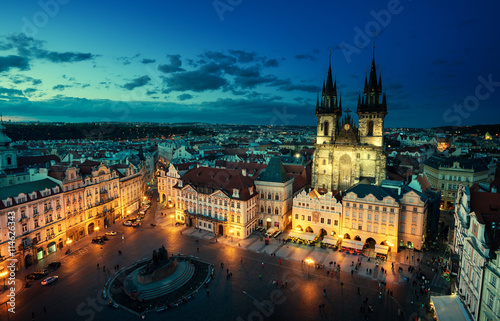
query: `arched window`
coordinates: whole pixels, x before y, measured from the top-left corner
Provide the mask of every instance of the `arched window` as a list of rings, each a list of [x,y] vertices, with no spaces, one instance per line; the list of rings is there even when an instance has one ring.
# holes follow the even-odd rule
[[[279,200],[279,194],[276,194],[275,196],[275,200]]]
[[[373,121],[369,121],[367,125],[368,125],[368,129],[367,134],[369,136],[373,136]]]
[[[268,207],[268,214],[271,214],[272,212],[271,207]]]
[[[323,160],[323,165],[326,165],[326,160]]]
[[[264,206],[261,206],[261,213],[264,213]]]
[[[11,157],[7,157],[7,165],[11,165],[12,164],[12,160]]]
[[[328,122],[324,122],[324,126],[323,130],[324,132],[324,136],[328,136],[329,134],[329,124]]]
[[[279,214],[279,209],[277,208],[275,208],[275,213],[276,215]]]
[[[272,193],[268,193],[268,199],[272,199],[271,194]]]

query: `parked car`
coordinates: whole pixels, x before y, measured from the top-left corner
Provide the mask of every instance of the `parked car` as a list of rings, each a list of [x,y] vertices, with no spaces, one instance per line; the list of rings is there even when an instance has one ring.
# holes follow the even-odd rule
[[[49,262],[48,267],[53,268],[57,268],[61,266],[61,262],[57,261],[55,262],[50,263]]]
[[[106,232],[105,235],[111,236],[115,236],[116,234],[116,232],[114,231],[108,231],[110,232]]]
[[[140,226],[140,222],[136,221],[132,223],[132,227],[136,227]]]
[[[133,222],[134,221],[129,220],[122,223],[124,224],[122,225],[127,226],[132,226]]]
[[[29,281],[33,280],[37,280],[42,278],[43,276],[39,274],[33,274],[35,273],[31,274],[30,274],[26,276],[26,280],[30,280]]]
[[[51,276],[49,277],[48,277],[41,282],[42,285],[48,285],[55,282],[56,280],[57,282],[58,276]]]

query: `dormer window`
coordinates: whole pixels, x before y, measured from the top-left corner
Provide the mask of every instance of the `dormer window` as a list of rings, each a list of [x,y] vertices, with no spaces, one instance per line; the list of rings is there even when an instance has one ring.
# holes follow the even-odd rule
[[[239,198],[239,189],[235,188],[234,190],[233,188],[233,197]]]

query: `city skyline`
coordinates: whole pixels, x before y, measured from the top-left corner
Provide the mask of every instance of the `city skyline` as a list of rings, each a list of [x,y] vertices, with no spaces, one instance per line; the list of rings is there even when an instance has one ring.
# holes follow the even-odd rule
[[[277,125],[316,125],[315,109],[316,97],[328,67],[329,51],[344,109],[355,110],[359,91],[363,86],[365,73],[370,67],[374,42],[377,71],[381,73],[388,104],[386,127],[429,127],[455,125],[492,124],[499,118],[498,69],[494,53],[500,49],[499,41],[493,41],[495,3],[480,4],[447,2],[432,5],[410,1],[390,1],[374,5],[366,1],[356,5],[316,3],[310,6],[295,2],[266,3],[239,1],[215,1],[192,4],[147,2],[141,6],[126,1],[118,6],[93,2],[54,1],[4,4],[4,25],[0,29],[0,108],[4,120],[23,121],[63,121],[67,122],[124,121],[196,122]],[[453,4],[453,16],[448,12]]]

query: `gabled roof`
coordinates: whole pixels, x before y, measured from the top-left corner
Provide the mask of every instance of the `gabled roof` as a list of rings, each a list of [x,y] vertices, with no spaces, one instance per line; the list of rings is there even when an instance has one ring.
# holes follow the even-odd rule
[[[0,188],[0,200],[4,200],[8,198],[13,198],[19,196],[19,194],[23,193],[27,195],[27,200],[30,201],[30,194],[37,191],[37,199],[41,197],[39,191],[42,191],[48,188],[50,189],[54,188],[60,185],[48,178],[40,180],[16,185]],[[3,202],[0,202],[0,209],[5,208]],[[13,199],[13,205],[16,205],[15,199]],[[50,194],[53,194],[52,190]]]

